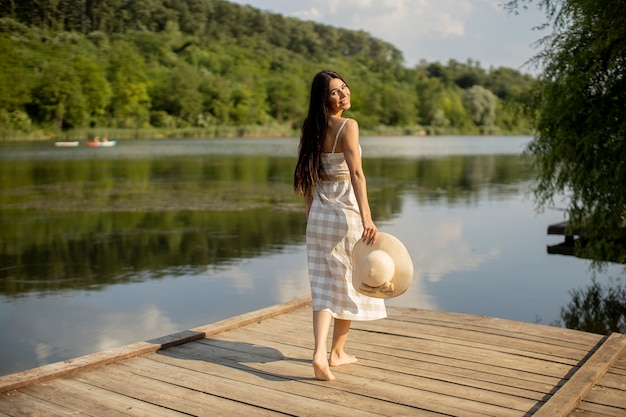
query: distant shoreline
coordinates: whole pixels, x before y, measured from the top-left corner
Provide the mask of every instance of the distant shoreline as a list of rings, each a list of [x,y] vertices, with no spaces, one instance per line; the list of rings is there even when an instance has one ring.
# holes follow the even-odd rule
[[[289,138],[299,137],[299,129],[295,129],[288,126],[270,125],[266,126],[218,126],[207,128],[182,128],[170,129],[154,128],[132,129],[108,128],[78,129],[60,133],[38,130],[31,132],[0,132],[0,142],[91,140],[95,137],[104,137],[114,140],[161,139],[185,139],[230,138],[265,138],[269,137],[276,138],[284,137]],[[361,128],[360,132],[361,136],[426,136],[453,135],[500,136],[532,135],[532,132],[525,131],[515,132],[508,132],[495,128],[485,131],[469,131],[465,132],[454,129],[437,128],[416,126],[407,127],[381,126],[377,128],[371,129]]]

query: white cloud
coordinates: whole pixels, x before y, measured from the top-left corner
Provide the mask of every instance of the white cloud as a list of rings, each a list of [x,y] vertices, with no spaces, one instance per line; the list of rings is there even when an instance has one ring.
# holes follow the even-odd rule
[[[246,265],[250,265],[250,260],[243,260],[239,265],[231,265],[227,270],[220,270],[219,275],[220,280],[227,280],[232,283],[234,288],[240,293],[249,291],[254,288],[255,284],[253,275],[248,271],[246,269]],[[207,275],[211,276],[212,279],[218,279],[212,275],[216,270],[210,266],[207,271]]]
[[[392,44],[402,51],[408,66],[413,66],[421,60],[446,62],[451,59],[463,62],[469,59],[480,62],[484,68],[504,66],[518,69],[535,54],[532,45],[540,36],[531,29],[544,22],[542,14],[537,10],[522,11],[518,16],[510,15],[502,8],[500,0],[388,0],[382,1],[364,0],[305,0],[296,2],[281,0],[235,0],[235,2],[290,16],[354,30],[363,30],[374,36]]]
[[[21,341],[24,348],[31,348],[38,364],[45,364],[56,361],[60,358],[69,358],[116,348],[131,343],[137,342],[138,328],[144,334],[151,334],[160,336],[176,332],[181,330],[181,325],[172,321],[155,305],[146,305],[131,311],[121,311],[111,310],[93,305],[82,306],[89,314],[72,316],[69,326],[67,306],[58,304],[53,300],[34,311],[24,311],[11,317],[11,326],[19,326],[21,332],[32,336]],[[45,320],[40,319],[45,316]]]
[[[422,216],[402,216],[394,220],[393,228],[378,224],[381,230],[392,234],[404,243],[411,256],[414,267],[414,280],[406,293],[396,299],[389,300],[388,305],[430,309],[437,309],[437,300],[428,291],[429,284],[438,283],[446,280],[449,276],[459,272],[474,270],[500,257],[501,249],[497,246],[481,248],[473,246],[466,221],[450,213],[441,212],[440,214],[426,213]],[[419,210],[423,212],[428,209],[420,206]],[[408,201],[404,204],[413,204]]]
[[[430,282],[439,282],[447,275],[453,272],[472,270],[476,269],[485,263],[500,256],[500,250],[494,247],[483,253],[478,252],[472,247],[464,234],[464,227],[462,221],[455,219],[441,219],[419,228],[422,232],[416,235],[408,236],[403,238],[412,257],[415,268],[415,278],[424,278]],[[400,228],[395,234],[402,236],[402,230],[410,230],[412,225],[406,225],[406,229]]]
[[[358,30],[365,30],[378,37],[396,44],[413,40],[417,37],[436,37],[463,36],[465,32],[464,21],[473,9],[471,1],[445,0],[441,1],[425,1],[391,0],[379,2],[351,0],[347,1],[325,0],[327,1],[311,1],[297,3],[301,5],[315,3],[315,6],[304,11],[295,11],[292,15],[313,20],[327,22],[335,26]]]

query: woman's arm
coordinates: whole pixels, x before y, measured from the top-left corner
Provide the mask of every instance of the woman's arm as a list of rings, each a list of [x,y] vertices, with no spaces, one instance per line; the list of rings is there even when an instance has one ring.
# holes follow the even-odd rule
[[[358,124],[355,120],[351,119],[346,122],[341,134],[341,136],[344,156],[348,165],[350,172],[352,185],[354,190],[364,229],[362,235],[362,239],[371,246],[377,241],[377,228],[372,219],[367,193],[366,179],[362,167],[361,155],[359,141],[359,129]]]

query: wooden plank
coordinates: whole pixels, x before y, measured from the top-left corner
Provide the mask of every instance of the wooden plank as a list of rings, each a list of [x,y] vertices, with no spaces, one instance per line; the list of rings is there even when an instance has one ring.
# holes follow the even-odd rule
[[[522,338],[537,341],[547,341],[554,344],[573,347],[578,346],[584,347],[590,344],[596,344],[602,340],[602,335],[535,323],[522,322],[505,319],[460,313],[397,307],[386,307],[389,315],[388,320],[399,320],[405,322],[417,322],[427,324],[472,330],[499,335],[510,335],[514,334]]]
[[[67,416],[72,415],[73,411],[69,408],[63,406],[59,406],[21,392],[15,391],[4,393],[0,399],[0,411],[14,417],[21,417],[44,416],[48,417]]]
[[[624,391],[614,389],[606,387],[596,386],[589,392],[589,394],[584,397],[584,401],[588,403],[604,404],[623,409],[626,416],[626,396]]]
[[[508,347],[505,345],[502,349],[493,349],[488,346],[491,344],[497,344],[504,339],[493,336],[494,340],[490,343],[481,343],[483,336],[490,339],[491,335],[485,335],[474,332],[462,333],[466,337],[462,338],[458,337],[460,332],[453,329],[449,330],[438,328],[440,327],[429,326],[421,328],[421,325],[413,323],[409,326],[405,324],[401,325],[394,324],[392,325],[386,320],[379,323],[373,322],[354,322],[352,327],[351,334],[355,334],[355,331],[359,331],[367,332],[371,334],[382,334],[390,337],[397,336],[407,340],[414,339],[418,339],[421,343],[426,341],[439,342],[445,341],[447,343],[452,342],[453,347],[457,339],[461,342],[463,346],[473,346],[479,351],[490,350],[499,350],[520,355],[520,350]],[[535,357],[542,360],[546,359],[557,361],[551,356],[544,356],[534,353],[534,351],[542,348],[535,343],[527,343],[528,350],[521,350],[524,356]],[[559,361],[572,365],[576,364],[589,350],[588,348],[584,350],[572,350],[572,359],[564,359]],[[285,327],[288,325],[290,319],[282,317],[277,317],[276,320],[281,321]],[[516,341],[508,343],[513,346],[523,343]],[[421,331],[413,331],[413,327],[421,329]],[[547,349],[557,350],[557,348],[548,348]]]
[[[591,390],[598,381],[606,372],[612,364],[626,348],[626,336],[616,333],[612,333],[600,347],[567,382],[564,386],[559,389],[536,413],[534,417],[550,417],[565,416],[570,413]]]
[[[543,354],[558,357],[564,357],[567,364],[575,364],[592,348],[602,340],[602,335],[593,335],[589,337],[583,333],[582,337],[577,337],[576,332],[570,330],[566,332],[556,331],[556,336],[549,336],[556,327],[529,324],[535,328],[539,327],[542,331],[535,335],[529,336],[529,332],[494,331],[482,326],[465,325],[452,322],[420,320],[398,320],[395,315],[381,321],[385,330],[400,335],[419,337],[423,334],[430,335],[439,335],[447,338],[460,339],[464,342],[473,341],[483,344],[490,344],[503,347],[505,351],[517,351],[529,352],[533,355]],[[354,322],[352,328],[368,331],[379,331],[374,329],[380,329],[381,323],[374,322]],[[293,328],[304,325],[312,326],[310,318],[306,320],[306,324],[298,322],[291,317],[278,317],[285,327]],[[574,342],[570,341],[587,339],[588,343]],[[406,331],[414,332],[410,334],[402,333]],[[440,312],[443,317],[449,314]]]
[[[491,360],[484,360],[480,363],[469,361],[465,358],[457,354],[447,354],[445,346],[426,341],[403,338],[396,339],[392,336],[354,330],[350,334],[348,342],[348,350],[358,349],[368,353],[377,352],[386,356],[443,365],[451,364],[457,367],[472,370],[482,370],[487,373],[514,376],[520,377],[518,372],[528,372],[530,380],[553,386],[562,378],[562,374],[551,377],[531,373],[524,369],[520,370],[509,370],[494,366]],[[287,323],[281,322],[280,329],[270,331],[261,323],[247,327],[245,331],[256,340],[279,341],[293,340],[295,336]],[[307,338],[303,345],[312,349],[313,343],[312,335],[307,331]],[[570,368],[563,368],[563,372],[568,372]],[[233,333],[228,333],[229,337]]]
[[[72,379],[96,386],[137,400],[190,415],[206,415],[261,416],[263,411],[242,403],[238,404],[226,399],[207,394],[199,391],[170,384],[147,377],[141,376],[122,368],[119,363],[108,365],[106,371],[100,369],[90,372],[85,372],[72,376]],[[241,387],[232,387],[232,389],[241,389]],[[213,381],[214,384],[220,381]]]
[[[161,407],[91,385],[75,380],[64,378],[59,378],[52,381],[31,386],[28,390],[29,394],[52,403],[73,409],[80,413],[88,413],[95,416],[102,417],[125,416],[132,415],[136,417],[174,417],[187,415],[171,409]]]
[[[151,343],[141,342],[114,349],[96,353],[68,360],[47,365],[37,368],[0,377],[0,393],[47,381],[55,378],[70,375],[74,373],[90,369],[135,356],[156,351],[160,346]]]
[[[413,395],[421,396],[423,391],[441,395],[454,396],[454,402],[460,404],[467,401],[464,409],[470,410],[479,400],[481,403],[480,407],[500,407],[499,415],[506,415],[508,409],[518,409],[527,410],[536,402],[525,399],[503,394],[490,398],[490,393],[470,387],[452,384],[446,381],[423,378],[417,375],[401,373],[393,373],[394,383],[422,392]],[[238,350],[236,346],[245,346],[243,345],[234,345],[230,342],[211,339],[200,340],[199,343],[207,344],[215,348],[224,350],[218,354],[221,359],[226,358],[235,362],[241,361],[251,357],[251,352]],[[349,372],[351,375],[365,377],[373,381],[377,381],[384,377],[384,370],[378,368],[350,367],[355,373],[344,368],[334,368],[333,372],[339,373]],[[247,367],[256,367],[256,362],[248,363]],[[263,356],[256,361],[263,363]],[[264,357],[271,360],[276,358]]]
[[[562,235],[564,234],[568,224],[567,220],[559,223],[552,224],[548,226],[547,233],[550,235]]]
[[[135,416],[222,415],[252,417],[263,415],[380,415],[433,417],[439,415],[470,417],[540,415],[560,416],[545,410],[547,405],[555,407],[555,397],[561,404],[577,394],[584,400],[570,411],[577,416],[626,412],[622,403],[626,397],[626,336],[616,334],[608,338],[560,328],[452,313],[389,308],[389,319],[367,323],[354,322],[346,349],[359,357],[359,363],[332,369],[338,380],[330,382],[314,380],[311,365],[313,341],[310,300],[303,296],[298,301],[272,307],[143,343],[161,346],[158,350],[145,353],[50,381],[7,392],[0,397],[0,417],[11,414],[13,405],[21,405],[25,416],[45,409],[45,415],[91,415],[99,417]]]
[[[212,381],[211,377],[219,378],[226,377],[243,382],[270,388],[280,393],[295,394],[320,399],[327,403],[329,415],[341,415],[340,410],[350,415],[360,414],[360,411],[374,412],[381,410],[389,415],[400,416],[432,416],[441,415],[390,402],[382,404],[377,400],[364,396],[347,395],[343,392],[335,390],[334,384],[323,383],[312,378],[302,377],[303,371],[294,371],[287,364],[278,364],[270,370],[256,370],[241,363],[231,364],[227,361],[216,361],[181,359],[160,353],[144,358],[173,366],[177,366],[189,369],[196,373],[203,373],[198,383],[193,379],[186,379],[180,383],[197,385]],[[225,395],[233,396],[232,391],[226,391]],[[295,415],[300,415],[304,412],[295,410]],[[296,364],[297,367],[302,368],[302,364]]]
[[[550,384],[543,385],[543,390],[532,390],[522,387],[523,381],[513,378],[503,378],[496,374],[488,374],[483,372],[463,369],[454,366],[440,364],[436,365],[426,364],[410,359],[406,359],[386,354],[382,354],[372,351],[362,351],[351,344],[351,353],[356,353],[359,360],[358,366],[365,366],[375,369],[382,369],[393,372],[406,373],[419,377],[450,382],[456,384],[536,400],[542,400],[546,393],[553,389],[554,385]],[[275,341],[265,340],[261,341],[256,338],[257,342],[273,349],[279,350],[282,354],[292,357],[304,357],[306,362],[310,362],[311,349],[288,344],[279,339]],[[227,334],[217,335],[211,339],[222,338],[228,341],[244,341],[248,336],[235,332],[230,332]],[[208,343],[202,339],[199,343]]]
[[[398,354],[415,351],[427,354],[449,358],[462,357],[466,360],[482,364],[497,364],[502,367],[561,378],[569,372],[573,366],[580,362],[571,360],[569,364],[563,364],[564,360],[552,361],[548,358],[540,355],[507,353],[493,350],[488,345],[472,342],[463,342],[462,340],[438,335],[433,336],[425,333],[416,334],[410,330],[394,329],[397,334],[389,333],[386,327],[384,332],[378,331],[370,325],[363,325],[369,330],[361,329],[361,324],[357,324],[350,332],[350,340],[358,340],[364,343],[371,345],[371,349],[383,348],[390,345],[396,347]],[[282,321],[280,325],[289,328],[289,322]]]
[[[64,407],[73,410],[73,414],[86,414],[91,416],[112,417],[124,417],[129,414],[123,413],[108,405],[104,405],[96,401],[82,400],[76,395],[60,389],[42,383],[34,385],[28,390],[28,395],[38,398],[49,403]]]
[[[452,344],[460,343],[464,346],[477,348],[482,350],[487,349],[491,352],[498,352],[563,363],[569,365],[575,365],[587,354],[589,349],[574,349],[563,346],[556,346],[546,343],[542,344],[509,336],[501,336],[460,329],[453,329],[435,326],[430,326],[414,323],[410,326],[400,322],[385,322],[385,333],[392,333],[399,336],[421,338],[439,341],[445,340]],[[353,327],[369,331],[376,331],[376,324],[369,322],[362,322]]]
[[[258,365],[263,369],[257,369],[253,366],[249,367],[242,363],[230,363],[226,360],[219,363],[203,360],[191,361],[158,354],[145,359],[154,360],[168,365],[185,367],[203,375],[181,381],[182,384],[192,384],[198,389],[213,377],[223,377],[271,389],[284,395],[296,395],[306,398],[323,400],[325,410],[316,410],[325,415],[336,415],[346,412],[350,415],[381,412],[388,415],[401,416],[432,416],[439,415],[400,404],[388,403],[381,404],[378,400],[364,396],[352,395],[335,389],[335,385],[315,380],[311,377],[302,377],[303,365],[297,362],[291,365],[284,361],[266,366]],[[290,412],[299,415],[303,411],[293,410]],[[224,395],[236,395],[228,390]],[[297,404],[303,404],[307,401],[296,401]],[[296,372],[293,368],[300,368]],[[146,371],[145,367],[142,372]]]
[[[626,376],[626,369],[613,365],[610,371],[612,373],[619,376]]]
[[[620,356],[615,362],[612,367],[613,369],[616,373],[623,374],[623,371],[626,371],[626,352]]]
[[[129,363],[123,363],[124,367],[131,367],[134,373],[166,382],[174,386],[186,387],[216,396],[229,399],[234,404],[247,404],[257,407],[264,413],[270,411],[292,415],[306,415],[310,416],[329,415],[346,415],[357,412],[342,401],[331,403],[327,399],[336,394],[332,389],[327,389],[323,399],[315,398],[308,390],[295,391],[295,386],[289,378],[273,371],[264,378],[262,372],[257,373],[252,366],[247,366],[240,363],[236,366],[220,366],[226,362],[220,357],[221,364],[208,362],[204,364],[199,361],[194,361],[194,367],[180,366],[188,364],[189,360],[165,361],[166,355],[151,355],[151,359],[158,356],[159,361],[150,361],[146,358],[139,362]],[[377,415],[366,409],[362,408],[358,411],[358,415],[371,416]],[[162,372],[163,368],[188,370],[177,375],[172,372]],[[416,410],[405,409],[402,415],[411,415]],[[209,378],[207,378],[207,369],[213,368]],[[188,344],[184,350],[189,353]],[[207,346],[202,349],[207,350]],[[254,395],[249,394],[254,391]]]
[[[150,359],[162,361],[175,361],[174,364],[195,369],[199,371],[213,374],[217,372],[223,375],[224,367],[242,370],[236,374],[240,378],[245,378],[252,369],[261,374],[265,374],[268,379],[277,375],[285,376],[290,375],[298,381],[330,388],[330,392],[321,398],[336,398],[342,405],[350,395],[357,395],[357,403],[363,398],[372,398],[378,400],[378,405],[373,410],[385,415],[395,415],[384,412],[393,404],[401,405],[412,408],[408,414],[403,413],[398,415],[418,415],[424,411],[471,417],[494,415],[505,416],[515,414],[500,413],[501,408],[488,406],[484,407],[479,403],[429,392],[412,389],[395,380],[377,373],[375,378],[365,378],[344,373],[341,378],[330,383],[318,381],[311,377],[306,377],[302,375],[312,375],[309,362],[295,361],[286,369],[283,361],[268,361],[265,365],[272,364],[271,369],[260,369],[249,362],[241,362],[242,358],[249,361],[250,356],[237,353],[229,349],[207,349],[194,343],[192,348],[189,344],[175,348],[176,352],[164,351],[150,355]],[[351,408],[348,413],[344,414],[336,410],[333,415],[355,415]],[[334,372],[345,372],[350,367],[334,368]],[[300,367],[294,372],[294,366]],[[257,384],[266,380],[260,379]],[[297,411],[291,410],[297,415]]]
[[[527,371],[521,363],[516,363],[520,369],[507,369],[511,364],[505,364],[505,368],[499,367],[487,359],[481,363],[471,362],[461,354],[455,355],[441,356],[446,349],[444,345],[437,346],[424,353],[415,350],[424,350],[424,345],[403,339],[399,341],[387,336],[373,335],[367,334],[360,337],[368,343],[361,342],[359,337],[355,337],[355,333],[351,333],[348,349],[353,353],[357,353],[360,358],[376,360],[374,355],[378,355],[379,362],[388,362],[405,361],[409,363],[421,363],[425,366],[435,365],[445,369],[452,369],[448,372],[456,373],[465,371],[469,373],[475,372],[475,376],[480,375],[477,379],[485,381],[494,381],[515,387],[531,388],[539,392],[548,393],[558,384],[570,368],[565,368],[555,377],[548,377],[540,373],[544,371],[540,365],[535,373]],[[264,340],[291,341],[293,337],[282,337],[274,331],[267,331],[263,324],[248,326],[245,337],[251,337],[259,343]],[[235,332],[230,332],[222,336],[231,338]],[[375,337],[380,339],[380,343],[374,346],[375,341]],[[310,347],[304,357],[311,355]],[[312,347],[312,340],[306,344]],[[400,344],[405,343],[406,347]]]
[[[626,375],[613,372],[612,367],[602,378],[597,384],[603,386],[610,388],[625,391],[626,396]]]
[[[349,340],[349,351],[357,356],[361,364],[374,367],[385,367],[391,369],[402,370],[424,376],[448,378],[470,386],[482,387],[486,389],[497,386],[505,392],[539,400],[547,393],[551,391],[561,378],[550,378],[547,382],[542,379],[538,382],[520,378],[517,374],[509,372],[506,376],[501,372],[501,368],[474,364],[461,358],[441,359],[430,354],[414,353],[410,358],[396,355],[396,348],[383,347],[374,349],[367,345],[354,340]],[[279,331],[268,332],[263,329],[257,329],[247,328],[245,334],[238,332],[229,332],[213,337],[239,341],[249,340],[250,336],[260,344],[278,349],[286,355],[299,355],[310,360],[312,353],[312,341],[304,348],[294,345],[293,339]]]
[[[568,221],[561,222],[549,225],[547,229],[547,235],[560,235],[569,236],[580,235],[583,233],[583,229],[578,229],[570,230]]]
[[[356,398],[336,389],[336,385],[314,380],[309,361],[298,358],[285,358],[281,355],[272,354],[273,349],[264,349],[244,343],[230,343],[223,348],[197,344],[182,347],[175,352],[165,351],[155,355],[150,355],[150,359],[168,363],[173,365],[186,367],[215,376],[227,376],[231,378],[235,378],[239,381],[270,388],[279,391],[317,398],[322,398],[332,406],[327,412],[331,415],[340,412],[333,404],[348,408],[350,416],[357,412],[369,412],[381,407],[380,402],[360,395]],[[383,408],[393,415],[414,415],[419,412],[423,415],[432,415],[416,408],[403,406],[399,404],[385,403]]]
[[[609,417],[624,417],[626,414],[626,410],[605,405],[589,403],[583,401],[577,408],[568,415],[568,417],[596,417],[600,416]]]
[[[7,375],[0,377],[0,393],[5,392],[60,377],[71,375],[78,372],[98,367],[172,346],[205,337],[210,334],[214,334],[298,309],[310,303],[310,297],[305,296],[280,304],[231,318],[205,326],[193,329],[145,342],[141,342],[60,362],[25,371]]]

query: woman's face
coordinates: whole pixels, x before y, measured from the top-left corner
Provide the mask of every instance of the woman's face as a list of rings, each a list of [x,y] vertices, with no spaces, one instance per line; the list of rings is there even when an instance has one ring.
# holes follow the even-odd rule
[[[350,98],[350,90],[343,80],[339,78],[332,78],[329,84],[329,106],[332,114],[339,114],[344,111],[349,109],[351,107]]]

